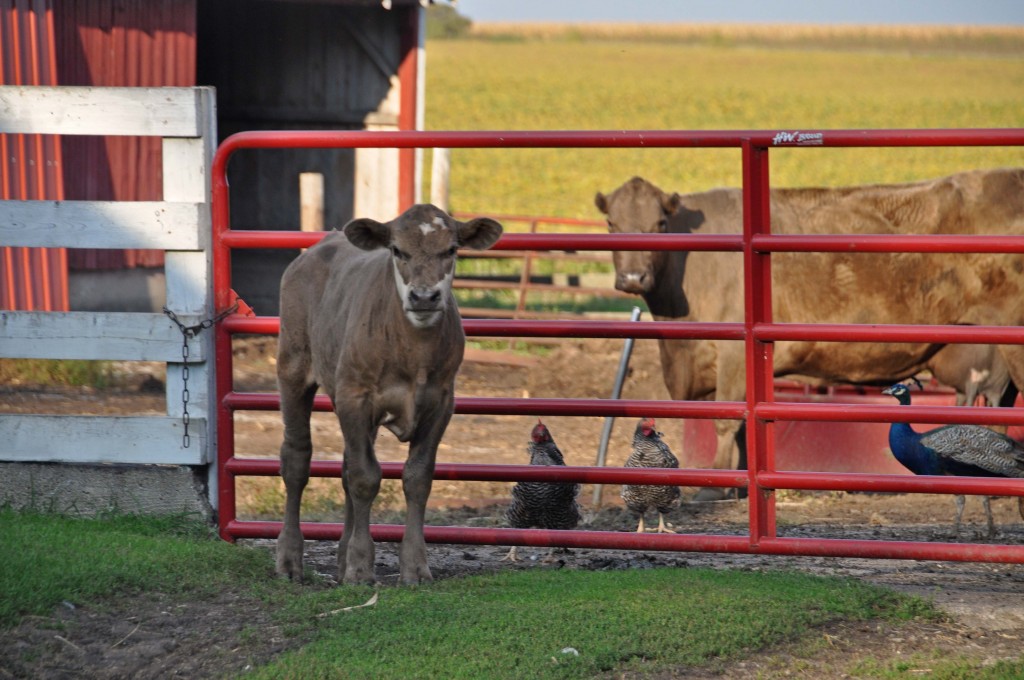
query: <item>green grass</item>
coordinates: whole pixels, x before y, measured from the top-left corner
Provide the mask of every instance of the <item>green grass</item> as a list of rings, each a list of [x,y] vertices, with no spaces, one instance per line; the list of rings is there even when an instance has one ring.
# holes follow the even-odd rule
[[[922,602],[853,581],[786,573],[727,572],[702,569],[654,569],[624,572],[571,572],[563,571],[513,572],[441,582],[428,588],[384,590],[376,606],[334,617],[316,642],[253,674],[259,678],[524,678],[564,678],[589,677],[613,671],[654,671],[666,667],[702,665],[714,659],[727,659],[806,633],[810,627],[840,618],[853,619],[876,618],[904,619],[931,612]],[[340,604],[359,604],[366,593],[355,593]],[[578,650],[579,656],[562,652],[566,647]]]
[[[970,54],[715,46],[622,40],[583,41],[527,39],[512,41],[469,39],[428,42],[426,128],[436,130],[947,128],[1020,127],[1024,121],[1024,60],[977,53]],[[596,191],[610,191],[637,173],[666,189],[687,192],[741,184],[740,153],[732,149],[494,149],[453,149],[451,161],[451,202],[453,210],[600,219],[592,200]],[[822,186],[919,180],[971,168],[1024,164],[1024,149],[983,147],[915,149],[785,149],[771,152],[771,177],[774,186]]]
[[[104,519],[93,520],[38,513],[20,513],[0,509],[0,548],[4,556],[0,563],[0,627],[10,626],[25,614],[45,614],[62,601],[77,603],[92,602],[120,593],[154,590],[195,595],[211,594],[224,584],[248,581],[266,581],[274,571],[263,553],[235,548],[214,538],[211,530],[204,523],[185,517],[142,517],[114,515]]]
[[[1008,661],[1004,660],[988,665],[981,666],[975,661],[964,658],[934,658],[915,655],[910,658],[882,663],[874,659],[868,659],[854,665],[850,672],[851,677],[871,678],[877,680],[903,680],[926,677],[930,680],[1019,680],[1024,677],[1024,659]]]
[[[794,35],[789,41],[770,32],[770,46],[745,39],[676,40],[670,33],[655,41],[643,35],[582,40],[578,36],[429,40],[425,124],[430,130],[741,129],[982,128],[1024,126],[1024,60],[1009,56],[1024,52],[1023,34],[999,36],[1002,48],[987,52],[985,41],[993,36],[947,35],[937,30],[901,35],[845,34],[829,44],[829,34]],[[596,191],[609,192],[634,175],[642,175],[664,189],[684,193],[741,184],[740,151],[735,149],[452,149],[450,207],[461,212],[602,219],[593,202]],[[978,148],[780,149],[770,152],[772,186],[828,186],[914,181],[974,168],[1024,165],[1024,148]],[[520,260],[462,260],[458,274],[510,275],[520,272]],[[534,273],[568,272],[570,263],[536,260]],[[590,310],[595,300],[558,302],[548,309]],[[463,305],[509,307],[513,302],[472,303],[459,298]],[[610,271],[612,266],[590,264],[578,271]],[[509,231],[523,231],[525,222],[509,222]],[[952,50],[966,40],[970,49]],[[429,171],[424,192],[429,197]]]
[[[0,359],[0,383],[13,385],[86,386],[102,389],[109,386],[114,378],[110,362],[101,361],[32,359],[6,359]]]
[[[159,592],[181,603],[232,589],[262,601],[286,635],[311,642],[250,673],[256,678],[578,678],[626,672],[659,673],[749,656],[766,647],[800,639],[830,621],[879,619],[895,622],[940,616],[928,602],[849,579],[819,577],[790,572],[723,571],[704,569],[654,569],[610,572],[518,571],[443,581],[416,589],[381,588],[377,605],[322,618],[317,615],[366,602],[373,591],[368,587],[303,588],[274,578],[272,559],[267,552],[220,542],[207,525],[187,517],[141,517],[113,515],[94,520],[0,510],[0,593],[0,629],[14,625],[25,615],[47,615],[64,600],[80,606],[113,607],[134,593]],[[849,670],[855,677],[920,678],[920,668],[931,668],[931,678],[992,680],[1023,677],[1024,659],[984,666],[977,661],[935,651],[932,656],[883,662],[866,659]]]
[[[588,677],[611,670],[648,670],[740,656],[769,644],[798,637],[813,626],[837,619],[903,619],[937,616],[928,603],[848,579],[822,578],[786,572],[737,572],[696,569],[658,569],[617,572],[534,571],[514,572],[444,581],[416,589],[384,588],[376,605],[319,619],[318,614],[365,602],[373,590],[364,587],[306,588],[276,580],[268,552],[221,543],[204,524],[185,518],[147,518],[115,516],[92,520],[1,510],[0,541],[5,557],[0,563],[0,627],[11,627],[24,615],[46,615],[64,600],[80,605],[113,606],[133,592],[161,592],[183,602],[231,588],[261,598],[285,632],[313,642],[253,674],[257,677],[493,678],[514,677]],[[580,651],[578,657],[560,651],[568,646]]]

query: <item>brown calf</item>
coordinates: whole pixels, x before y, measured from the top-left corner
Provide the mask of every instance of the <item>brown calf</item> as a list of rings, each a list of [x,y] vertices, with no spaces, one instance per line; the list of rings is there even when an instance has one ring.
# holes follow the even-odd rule
[[[437,447],[453,412],[455,376],[463,357],[465,339],[451,287],[458,247],[485,249],[497,242],[503,228],[488,217],[459,222],[432,205],[415,205],[390,223],[357,218],[301,255],[287,269],[281,283],[281,325],[277,368],[285,433],[280,452],[282,476],[287,487],[284,525],[278,540],[277,572],[300,581],[303,573],[303,539],[299,524],[300,499],[309,477],[311,453],[310,416],[318,385],[331,399],[344,437],[345,525],[338,552],[339,583],[374,582],[374,547],[369,531],[370,507],[380,488],[381,470],[373,449],[379,426],[386,427],[410,447],[402,478],[407,507],[406,528],[400,551],[400,581],[415,584],[431,580],[423,534],[424,509],[431,487]]]

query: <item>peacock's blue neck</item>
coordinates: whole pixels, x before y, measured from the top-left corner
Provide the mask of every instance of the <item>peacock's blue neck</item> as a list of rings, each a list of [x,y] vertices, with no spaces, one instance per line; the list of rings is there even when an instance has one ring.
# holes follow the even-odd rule
[[[943,474],[936,458],[921,442],[921,435],[913,430],[908,423],[896,422],[891,425],[889,433],[889,445],[896,459],[910,471],[918,475],[938,475]]]

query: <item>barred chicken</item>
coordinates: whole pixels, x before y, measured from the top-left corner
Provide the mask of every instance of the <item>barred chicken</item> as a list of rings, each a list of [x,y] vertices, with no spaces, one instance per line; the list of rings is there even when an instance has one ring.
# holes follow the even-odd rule
[[[659,516],[658,533],[676,533],[666,526],[664,515],[679,506],[681,501],[681,491],[678,486],[666,485],[633,485],[627,484],[622,487],[621,496],[628,508],[639,515],[638,533],[645,532],[645,515],[649,508],[657,509]],[[634,435],[632,452],[626,462],[624,467],[678,468],[679,464],[677,459],[655,429],[655,419],[647,417],[639,422]]]
[[[512,528],[535,528],[569,530],[576,527],[581,517],[577,499],[581,486],[576,483],[520,482],[512,488],[512,500],[506,512],[506,519]],[[565,465],[563,456],[546,426],[538,420],[531,433],[531,440],[527,447],[531,465]],[[516,546],[512,546],[505,560],[517,561]]]

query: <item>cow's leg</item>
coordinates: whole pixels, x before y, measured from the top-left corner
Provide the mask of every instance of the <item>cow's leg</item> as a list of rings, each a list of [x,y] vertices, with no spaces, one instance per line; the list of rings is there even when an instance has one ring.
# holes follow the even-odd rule
[[[362,419],[343,415],[341,409],[336,409],[345,439],[345,445],[342,481],[345,494],[345,521],[343,533],[338,549],[338,574],[339,582],[354,584],[375,582],[374,567],[375,551],[369,528],[371,506],[379,491],[382,475],[380,466],[375,456],[373,442],[376,430],[369,426],[369,418]]]
[[[1000,401],[999,406],[1013,406],[1018,391],[1024,391],[1024,346],[1018,345],[1000,345],[997,350],[1007,365],[1012,385],[1008,387]]]
[[[717,343],[718,351],[714,398],[719,401],[744,401],[746,384],[745,371],[745,349],[743,343],[731,342]],[[741,459],[738,437],[744,422],[733,420],[715,420],[716,450],[713,469],[737,469]],[[712,487],[705,487],[695,496],[694,501],[709,501],[722,500],[732,495],[731,489]]]
[[[713,464],[713,469],[736,469],[740,459],[740,453],[737,441],[737,437],[742,425],[741,421],[727,420],[715,420],[716,440],[716,453]],[[704,487],[694,496],[694,501],[701,502],[723,500],[729,496],[729,492],[726,488],[714,487]]]
[[[279,574],[301,582],[303,575],[303,539],[299,525],[302,494],[309,478],[312,445],[310,433],[310,417],[317,386],[306,384],[305,371],[291,372],[279,369],[279,380],[281,392],[281,407],[284,425],[284,436],[280,451],[281,475],[285,483],[286,493],[284,522],[277,544],[276,570]]]
[[[433,581],[428,563],[423,531],[425,508],[431,489],[438,445],[450,419],[451,408],[443,408],[438,416],[425,425],[425,431],[410,442],[409,455],[403,471],[403,488],[407,509],[405,530],[400,550],[400,579],[403,584],[412,585]]]

